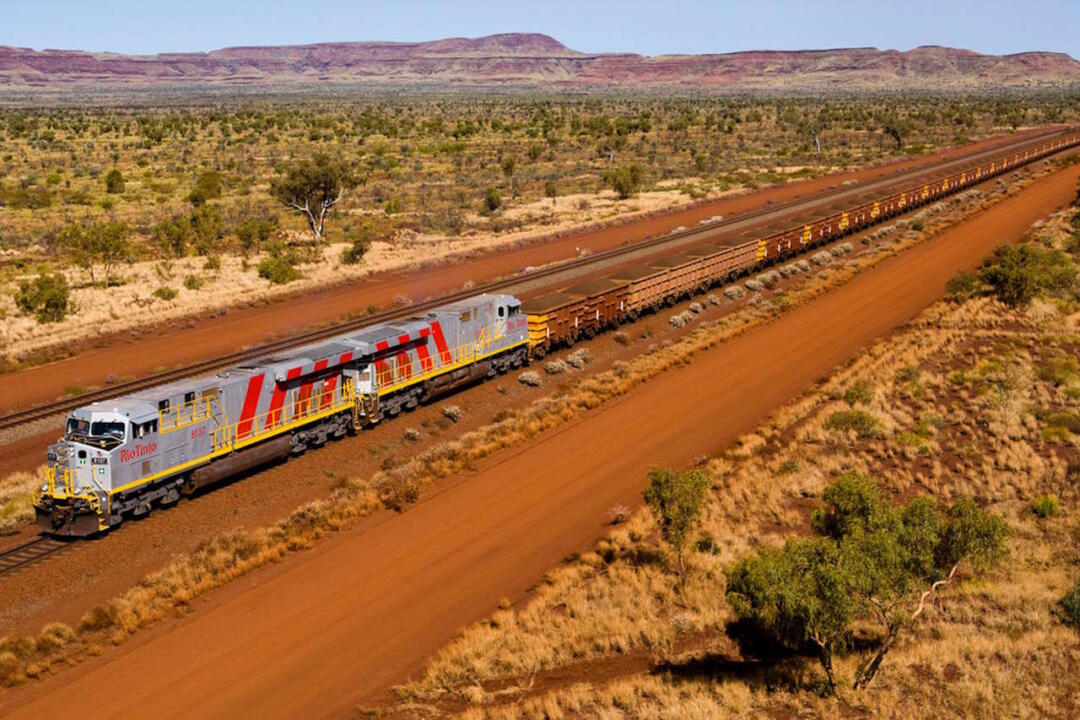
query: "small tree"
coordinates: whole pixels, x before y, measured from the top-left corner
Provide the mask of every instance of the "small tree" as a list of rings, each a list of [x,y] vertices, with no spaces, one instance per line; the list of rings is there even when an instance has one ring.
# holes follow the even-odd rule
[[[498,210],[502,205],[502,196],[495,187],[489,187],[485,193],[481,209],[486,214],[491,214]]]
[[[605,179],[616,193],[620,199],[627,199],[637,194],[642,186],[644,175],[642,168],[637,163],[625,166],[621,166],[605,174]]]
[[[59,322],[72,310],[68,283],[62,274],[50,274],[42,272],[33,280],[25,280],[20,283],[20,287],[14,298],[17,307],[25,314],[33,314],[39,323]]]
[[[813,514],[812,523],[818,537],[789,541],[782,550],[765,548],[728,571],[727,599],[736,612],[793,649],[811,641],[834,694],[838,683],[832,666],[835,653],[849,644],[856,622],[879,627],[882,637],[876,648],[857,671],[852,689],[867,688],[903,630],[916,624],[931,597],[954,581],[963,565],[977,571],[985,570],[1004,556],[1008,528],[1001,518],[988,514],[968,499],[959,499],[943,514],[929,498],[915,498],[900,508],[889,507],[877,487],[864,476],[848,475],[829,486],[823,496],[826,506]]]
[[[258,250],[271,236],[278,228],[277,219],[271,215],[265,216],[249,217],[233,230],[240,245],[242,251],[245,255],[254,250]]]
[[[133,253],[128,240],[131,230],[129,226],[122,222],[86,222],[67,226],[61,232],[58,239],[71,255],[74,262],[87,271],[92,285],[97,283],[95,267],[101,266],[105,288],[109,286],[111,272],[116,263],[129,261]]]
[[[790,649],[798,649],[810,641],[815,647],[833,694],[838,685],[833,664],[834,655],[849,644],[851,625],[858,613],[858,608],[840,560],[837,545],[822,538],[789,540],[782,550],[766,547],[754,556],[738,564],[727,573],[727,601],[738,615],[755,623]]]
[[[980,271],[980,278],[1003,303],[1015,307],[1026,306],[1041,292],[1063,294],[1072,289],[1076,282],[1077,268],[1067,254],[1056,250],[1045,250],[1029,243],[1015,245],[1002,245],[984,263]]]
[[[895,115],[889,115],[882,119],[882,131],[891,138],[896,144],[897,149],[902,149],[904,136],[908,133],[909,129],[908,124],[902,121]]]
[[[217,249],[220,241],[224,234],[224,230],[221,215],[217,208],[212,205],[205,204],[195,208],[190,217],[190,223],[192,231],[193,242],[196,252],[200,255],[209,255]]]
[[[350,265],[359,263],[369,249],[376,235],[375,229],[370,222],[366,222],[358,227],[348,227],[346,235],[351,241],[351,245],[343,250],[341,258],[343,264]]]
[[[105,181],[107,194],[122,194],[125,189],[125,181],[121,172],[118,168],[114,168],[106,174]]]
[[[515,195],[514,188],[513,178],[516,168],[516,159],[512,156],[507,156],[502,159],[500,165],[504,175],[508,181],[511,195]]]
[[[207,201],[220,198],[222,191],[222,179],[220,174],[216,171],[206,171],[199,175],[189,196],[189,200],[194,206],[199,207]]]
[[[1078,579],[1062,598],[1060,603],[1061,617],[1064,622],[1080,632],[1080,579]]]
[[[545,196],[551,199],[554,208],[556,205],[558,193],[558,185],[554,179],[548,179],[545,183],[544,188]]]
[[[183,257],[187,252],[192,233],[190,218],[180,215],[160,222],[155,226],[154,233],[155,239],[163,251],[177,258]]]
[[[311,231],[315,244],[322,240],[325,219],[331,210],[358,181],[350,168],[343,160],[324,153],[319,153],[312,157],[298,161],[289,167],[283,176],[275,178],[271,183],[270,193],[285,206],[303,215]]]
[[[700,515],[705,496],[710,484],[708,476],[703,470],[696,469],[681,473],[667,468],[655,468],[649,471],[649,484],[644,494],[644,500],[651,510],[665,542],[676,555],[680,578],[685,574],[684,552],[691,532]]]
[[[282,243],[278,243],[269,249],[268,256],[261,260],[257,267],[258,276],[268,280],[273,284],[286,284],[302,277],[296,266],[299,260],[294,252],[288,249]]]

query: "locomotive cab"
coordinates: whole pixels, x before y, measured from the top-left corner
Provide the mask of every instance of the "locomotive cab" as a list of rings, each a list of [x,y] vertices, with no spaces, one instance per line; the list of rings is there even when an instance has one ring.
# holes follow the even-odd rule
[[[77,535],[86,535],[102,530],[100,508],[106,505],[113,486],[112,469],[119,454],[130,441],[130,426],[126,417],[118,412],[81,408],[69,414],[65,428],[65,435],[60,441],[49,448],[47,476],[35,501],[35,508],[39,526],[50,532]]]
[[[126,418],[116,412],[76,411],[69,416],[63,442],[70,448],[67,454],[67,467],[71,475],[71,490],[75,493],[95,492],[106,493],[112,488],[111,477],[112,460],[129,441],[129,424]]]

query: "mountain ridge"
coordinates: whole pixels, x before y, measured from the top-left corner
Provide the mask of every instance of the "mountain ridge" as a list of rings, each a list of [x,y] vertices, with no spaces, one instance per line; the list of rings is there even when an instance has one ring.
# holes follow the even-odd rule
[[[313,83],[436,88],[532,87],[542,89],[580,89],[669,87],[708,91],[781,90],[960,90],[1006,88],[1048,88],[1080,85],[1080,63],[1065,53],[1038,50],[997,56],[931,44],[903,51],[868,47],[792,50],[752,50],[727,53],[643,55],[628,52],[586,53],[571,49],[550,36],[537,33],[506,33],[475,38],[449,38],[417,42],[338,42],[275,46],[235,46],[204,52],[174,52],[144,55],[0,46],[0,87],[19,89],[101,89],[184,86],[252,86],[269,88]]]

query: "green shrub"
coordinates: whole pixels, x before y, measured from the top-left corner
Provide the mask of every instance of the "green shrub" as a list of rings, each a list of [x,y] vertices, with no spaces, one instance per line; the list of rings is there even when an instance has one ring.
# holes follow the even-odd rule
[[[73,308],[70,299],[70,291],[65,277],[61,274],[40,273],[36,279],[22,281],[14,297],[15,302],[20,311],[28,315],[33,314],[39,323],[60,322]]]
[[[272,254],[260,261],[257,270],[259,277],[269,280],[273,284],[286,284],[300,278],[300,273],[296,266],[297,259],[293,253],[281,251]]]
[[[176,298],[178,294],[178,290],[172,287],[166,286],[159,286],[153,293],[154,296],[164,301],[170,301]]]
[[[262,244],[268,241],[271,236],[278,228],[277,218],[272,217],[259,217],[249,218],[235,228],[234,233],[240,244],[242,252],[246,254],[260,248]]]
[[[1046,250],[1030,243],[1017,245],[1005,245],[998,248],[992,256],[985,261],[980,271],[981,280],[986,283],[992,293],[1005,304],[1016,307],[1027,305],[1038,295],[1044,293],[1060,296],[1069,292],[1076,285],[1077,269],[1067,254],[1057,250]]]
[[[867,412],[859,410],[834,411],[826,419],[824,425],[826,429],[846,432],[854,431],[859,438],[864,440],[878,436],[880,432],[880,423],[875,416]]]
[[[1069,433],[1080,434],[1080,414],[1076,414],[1062,411],[1053,413],[1047,417],[1047,424],[1052,427],[1058,427],[1066,429]]]
[[[714,555],[720,554],[720,546],[712,535],[706,532],[701,535],[696,541],[694,545],[695,550],[702,553]]]
[[[638,194],[644,180],[644,172],[637,163],[617,168],[605,174],[604,179],[621,199],[626,199]]]
[[[946,294],[949,299],[957,301],[964,301],[978,294],[981,288],[981,279],[979,273],[968,271],[960,271],[947,282],[945,288]]]
[[[107,173],[105,179],[106,191],[110,194],[122,194],[125,189],[125,181],[123,176],[119,169],[114,168]]]
[[[1032,511],[1038,517],[1044,519],[1051,517],[1057,513],[1059,506],[1058,498],[1052,494],[1045,494],[1035,498],[1032,503]]]
[[[844,401],[852,408],[857,404],[868,405],[873,398],[873,386],[868,382],[864,380],[859,380],[847,389],[844,394]]]
[[[370,247],[370,241],[366,239],[358,239],[353,241],[351,245],[343,250],[341,257],[342,264],[353,265],[360,262]]]
[[[489,187],[485,193],[481,208],[482,214],[491,214],[498,210],[502,205],[502,200],[501,195],[497,189],[493,187]]]
[[[199,290],[203,285],[203,280],[196,275],[187,275],[184,279],[183,284],[186,289],[191,290]]]
[[[183,257],[186,253],[192,234],[192,227],[189,219],[182,216],[174,216],[173,218],[161,221],[155,226],[154,235],[157,242],[163,251],[174,257]]]
[[[897,371],[894,377],[894,382],[901,384],[913,383],[918,381],[920,377],[920,371],[918,367],[914,365],[908,365]]]
[[[220,173],[213,171],[206,171],[199,175],[191,192],[188,199],[196,207],[200,206],[208,200],[221,198],[222,189],[222,179]]]
[[[1048,358],[1040,364],[1036,374],[1039,380],[1049,382],[1058,387],[1068,385],[1080,377],[1080,364],[1074,356],[1062,354]]]
[[[1061,601],[1062,618],[1066,624],[1080,630],[1080,579],[1078,579],[1070,590],[1064,596]]]

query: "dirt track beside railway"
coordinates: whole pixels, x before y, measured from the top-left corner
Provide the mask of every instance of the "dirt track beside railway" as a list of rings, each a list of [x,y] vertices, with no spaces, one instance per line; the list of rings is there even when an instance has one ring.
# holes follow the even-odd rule
[[[294,559],[240,581],[200,603],[190,617],[162,625],[80,667],[0,696],[0,714],[21,719],[77,714],[81,717],[305,717],[342,716],[414,670],[461,626],[490,612],[501,597],[517,598],[568,551],[586,546],[601,533],[608,509],[616,503],[636,504],[649,465],[682,463],[724,447],[810,383],[850,357],[861,347],[905,322],[941,295],[943,284],[957,269],[972,266],[1002,241],[1016,239],[1035,221],[1074,198],[1080,167],[1072,165],[942,235],[886,261],[839,288],[765,326],[704,354],[566,427],[481,463],[474,473],[447,484],[402,515],[384,513]],[[124,677],[124,691],[101,691],[115,686]]]
[[[161,368],[170,368],[226,354],[240,348],[364,311],[367,307],[387,308],[401,295],[415,300],[459,290],[469,281],[478,283],[517,273],[527,266],[540,266],[577,257],[582,247],[597,252],[670,232],[677,227],[689,227],[717,215],[729,217],[816,195],[848,182],[864,183],[1037,135],[1046,128],[1010,136],[999,136],[923,157],[724,198],[609,227],[587,230],[469,259],[448,262],[414,272],[387,274],[290,298],[266,306],[236,309],[223,316],[196,319],[191,326],[176,322],[177,327],[147,328],[147,332],[105,342],[102,347],[91,347],[70,358],[19,371],[0,374],[0,413],[60,398],[68,387],[103,387],[107,377],[140,377]],[[0,473],[24,468],[0,458]]]

